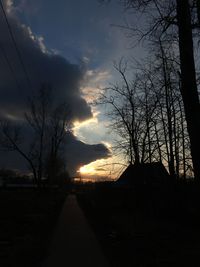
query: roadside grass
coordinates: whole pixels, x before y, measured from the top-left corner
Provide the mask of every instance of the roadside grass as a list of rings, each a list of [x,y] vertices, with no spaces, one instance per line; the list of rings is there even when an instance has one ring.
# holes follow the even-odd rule
[[[0,190],[0,262],[0,266],[5,267],[25,267],[38,266],[45,256],[47,248],[63,203],[68,192],[57,189],[53,189],[49,190],[45,189],[40,190],[32,188],[8,188]]]
[[[84,185],[79,189],[78,198],[79,202],[96,234],[103,249],[112,266],[117,267],[133,267],[150,266],[169,267],[173,266],[190,267],[200,266],[200,190],[194,185],[178,185],[172,188],[148,188],[146,187],[134,189],[126,188],[117,188],[111,184],[97,184],[85,189]]]

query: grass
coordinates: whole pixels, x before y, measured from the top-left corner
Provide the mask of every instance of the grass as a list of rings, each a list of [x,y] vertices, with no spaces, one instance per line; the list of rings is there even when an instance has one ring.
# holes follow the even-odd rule
[[[79,190],[78,198],[79,202],[83,209],[100,242],[105,253],[110,262],[111,266],[118,267],[122,267],[160,266],[164,267],[169,266],[193,267],[200,266],[200,189],[195,185],[177,185],[172,188],[144,188],[131,189],[125,188],[121,189],[108,184],[100,184],[85,190],[83,188]]]
[[[47,190],[39,190],[31,188],[9,188],[0,190],[0,266],[5,267],[24,267],[39,266],[46,254],[46,251],[60,211],[64,200],[66,196],[66,192],[55,189],[51,191]]]

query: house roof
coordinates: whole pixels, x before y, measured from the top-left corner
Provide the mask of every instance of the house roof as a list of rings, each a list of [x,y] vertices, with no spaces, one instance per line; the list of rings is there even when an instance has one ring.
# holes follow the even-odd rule
[[[166,169],[162,163],[158,162],[151,162],[153,163],[134,164],[130,164],[122,174],[120,177],[117,181],[117,183],[124,184],[143,184],[164,183],[168,181],[169,179],[169,175]]]

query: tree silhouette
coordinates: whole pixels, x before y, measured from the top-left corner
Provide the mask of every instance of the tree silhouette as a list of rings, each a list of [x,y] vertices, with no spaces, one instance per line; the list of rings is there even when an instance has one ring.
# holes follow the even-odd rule
[[[62,173],[65,171],[63,161],[61,155],[61,147],[64,143],[65,136],[67,132],[67,128],[69,124],[69,111],[65,103],[54,103],[50,86],[46,84],[43,84],[37,94],[33,96],[33,94],[28,100],[28,109],[24,115],[25,121],[25,125],[19,125],[18,123],[14,123],[7,120],[2,120],[0,126],[0,141],[1,149],[8,151],[16,151],[24,158],[33,174],[34,180],[40,188],[44,175],[46,174],[51,182],[51,183],[56,180],[58,170],[62,169]],[[28,136],[24,137],[23,132],[25,128],[29,130]],[[27,138],[29,149],[25,149],[26,145],[27,147],[26,140]],[[49,168],[47,173],[47,167],[50,163],[51,168]]]
[[[134,25],[127,24],[123,26],[124,29],[129,31],[131,37],[133,36],[137,36],[139,40],[156,41],[160,40],[163,42],[171,42],[173,50],[178,40],[178,47],[180,59],[180,73],[181,78],[180,89],[184,105],[184,107],[191,147],[191,152],[195,177],[197,181],[200,181],[200,137],[200,107],[197,86],[196,74],[194,58],[193,38],[195,38],[195,32],[192,32],[198,30],[200,26],[200,5],[198,0],[188,1],[190,0],[172,0],[168,1],[152,0],[123,0],[119,2],[124,6],[126,10],[131,10],[143,15],[143,24],[138,28]]]
[[[167,165],[170,175],[175,179],[181,176],[186,177],[188,168],[191,164],[190,145],[186,124],[182,98],[179,90],[180,78],[178,71],[179,66],[168,47],[158,46],[156,54],[152,61],[147,61],[143,64],[138,63],[135,68],[131,67],[123,58],[118,64],[115,64],[115,69],[119,75],[120,79],[114,84],[102,89],[96,104],[107,105],[107,115],[110,119],[110,123],[109,127],[116,133],[116,140],[114,148],[118,151],[122,152],[126,157],[128,162],[135,163],[142,163],[159,161]]]

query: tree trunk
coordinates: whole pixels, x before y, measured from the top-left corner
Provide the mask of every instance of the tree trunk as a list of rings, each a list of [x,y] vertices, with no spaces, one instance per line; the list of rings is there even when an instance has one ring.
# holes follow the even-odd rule
[[[200,181],[200,109],[196,78],[194,58],[193,43],[191,21],[191,17],[189,5],[189,0],[177,0],[177,16],[179,35],[179,48],[180,52],[181,72],[181,92],[183,100],[186,118],[188,131],[190,139],[191,147],[191,152],[195,177],[197,181]]]
[[[159,158],[159,162],[162,162],[162,155],[160,146],[160,142],[158,132],[157,126],[155,121],[154,123],[155,131],[157,146]]]
[[[164,49],[163,49],[161,41],[160,42],[160,46],[162,61],[162,65],[163,71],[162,69],[163,75],[164,84],[165,94],[165,100],[167,116],[167,123],[169,142],[169,157],[170,155],[169,162],[169,172],[173,179],[174,178],[175,180],[175,169],[174,160],[173,141],[173,133],[172,118],[171,103],[170,98],[171,84],[170,76]]]
[[[183,169],[183,178],[186,179],[186,162],[185,147],[185,137],[184,122],[185,120],[184,119],[183,110],[180,99],[179,101],[180,117],[181,129],[182,145],[182,153]]]

